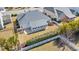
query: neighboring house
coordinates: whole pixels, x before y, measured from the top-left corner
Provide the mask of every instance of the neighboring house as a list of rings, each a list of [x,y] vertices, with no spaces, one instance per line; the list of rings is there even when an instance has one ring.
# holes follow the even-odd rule
[[[0,29],[3,29],[4,27],[2,16],[1,17],[2,14],[0,12]]]
[[[51,17],[52,18],[56,18],[58,22],[59,21],[62,19],[62,17],[67,16],[69,18],[74,18],[75,17],[74,13],[73,15],[69,8],[65,7],[45,7],[44,10],[45,8],[44,13],[45,13]]]
[[[8,13],[4,12],[0,12],[0,29],[4,29],[5,25],[9,23],[11,23],[11,15]]]
[[[24,13],[30,11],[39,10],[37,11],[43,12],[43,7],[29,7],[21,8],[17,7],[19,8],[15,7],[13,9],[8,11],[9,13],[14,14],[19,14]]]
[[[79,15],[79,7],[71,7],[69,8],[71,12],[75,15],[77,15],[77,12]]]
[[[0,12],[5,12],[7,10],[3,7],[0,7]]]
[[[75,16],[70,10],[69,8],[65,7],[56,7],[53,9],[58,10],[62,12],[69,18],[74,18]]]
[[[28,11],[32,11],[37,10],[41,12],[45,11],[44,10],[44,8],[42,7],[29,7],[31,8],[26,8],[26,12],[28,9]]]
[[[11,21],[11,14],[6,12],[5,12],[1,14],[3,15],[2,16],[4,24],[5,25],[9,23],[11,23],[12,19]]]
[[[52,18],[56,18],[55,14],[54,9],[53,7],[45,7],[44,9],[44,13],[50,17]]]
[[[51,20],[50,18],[39,11],[38,10],[34,10],[34,11],[25,12],[24,14],[20,14],[17,16],[17,20],[20,27],[20,29],[22,29],[25,33],[29,34],[30,33],[36,32],[42,30],[46,28],[47,25],[48,27],[48,22],[52,21]]]

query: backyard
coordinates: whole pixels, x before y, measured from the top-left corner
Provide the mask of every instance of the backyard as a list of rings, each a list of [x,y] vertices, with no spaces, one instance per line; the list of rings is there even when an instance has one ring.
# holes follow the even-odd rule
[[[53,24],[52,26],[47,26],[45,30],[34,33],[28,35],[24,33],[17,32],[18,35],[18,38],[17,39],[19,40],[20,46],[21,44],[25,44],[26,42],[30,40],[31,41],[31,40],[35,40],[37,38],[41,36],[42,37],[44,34],[46,34],[46,33],[52,33],[52,34],[57,31],[58,27],[57,25]],[[2,30],[0,30],[0,33],[1,35],[0,35],[0,38],[4,38],[7,39],[13,36],[14,36],[15,33],[14,33],[14,21],[16,21],[16,17],[12,17],[12,22],[10,24],[6,25],[5,29]],[[58,51],[61,50],[62,48],[59,48],[53,44],[53,42],[49,42],[49,43],[47,43],[39,47],[30,50],[37,51],[38,49],[39,51],[43,51],[44,50],[45,51],[46,50],[46,51]],[[65,46],[66,47],[65,50],[68,51],[70,50],[67,46]],[[73,21],[69,23],[64,23],[66,24],[69,25],[69,24],[73,24]],[[64,26],[64,25],[62,25],[63,23],[60,24],[60,26]],[[66,27],[68,27],[68,29],[70,29],[71,30],[71,28],[67,26]],[[64,28],[60,29],[62,30],[65,31],[65,30],[63,30]],[[76,23],[77,20],[76,21],[74,21],[75,22],[74,24]],[[79,44],[76,45],[76,46],[79,46]],[[64,32],[62,32],[63,34]],[[78,19],[78,18],[75,18]],[[77,24],[78,25],[78,24]],[[75,26],[75,25],[74,25]],[[73,29],[73,28],[72,28]]]

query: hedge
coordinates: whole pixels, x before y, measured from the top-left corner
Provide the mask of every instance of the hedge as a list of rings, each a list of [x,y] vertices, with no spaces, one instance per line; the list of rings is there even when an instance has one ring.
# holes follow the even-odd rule
[[[42,37],[34,40],[30,40],[26,42],[26,46],[28,46],[39,42],[50,38],[55,36],[59,34],[52,34],[44,37]]]
[[[17,14],[13,14],[10,16],[17,16]]]

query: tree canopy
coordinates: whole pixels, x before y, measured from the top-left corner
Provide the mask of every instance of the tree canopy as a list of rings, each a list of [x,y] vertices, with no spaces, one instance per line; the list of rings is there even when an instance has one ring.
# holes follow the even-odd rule
[[[59,26],[59,33],[62,34],[70,31],[74,31],[79,29],[79,17],[78,17],[73,20],[67,23],[63,22],[62,21],[62,25]]]

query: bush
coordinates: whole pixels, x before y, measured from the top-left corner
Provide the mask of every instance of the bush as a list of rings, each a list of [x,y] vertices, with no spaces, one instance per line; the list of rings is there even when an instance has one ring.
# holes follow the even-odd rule
[[[17,14],[13,14],[10,16],[14,17],[12,16],[17,16]]]
[[[55,36],[59,34],[52,34],[44,37],[42,37],[34,40],[30,40],[26,42],[27,47],[28,46],[39,42],[50,38]]]

